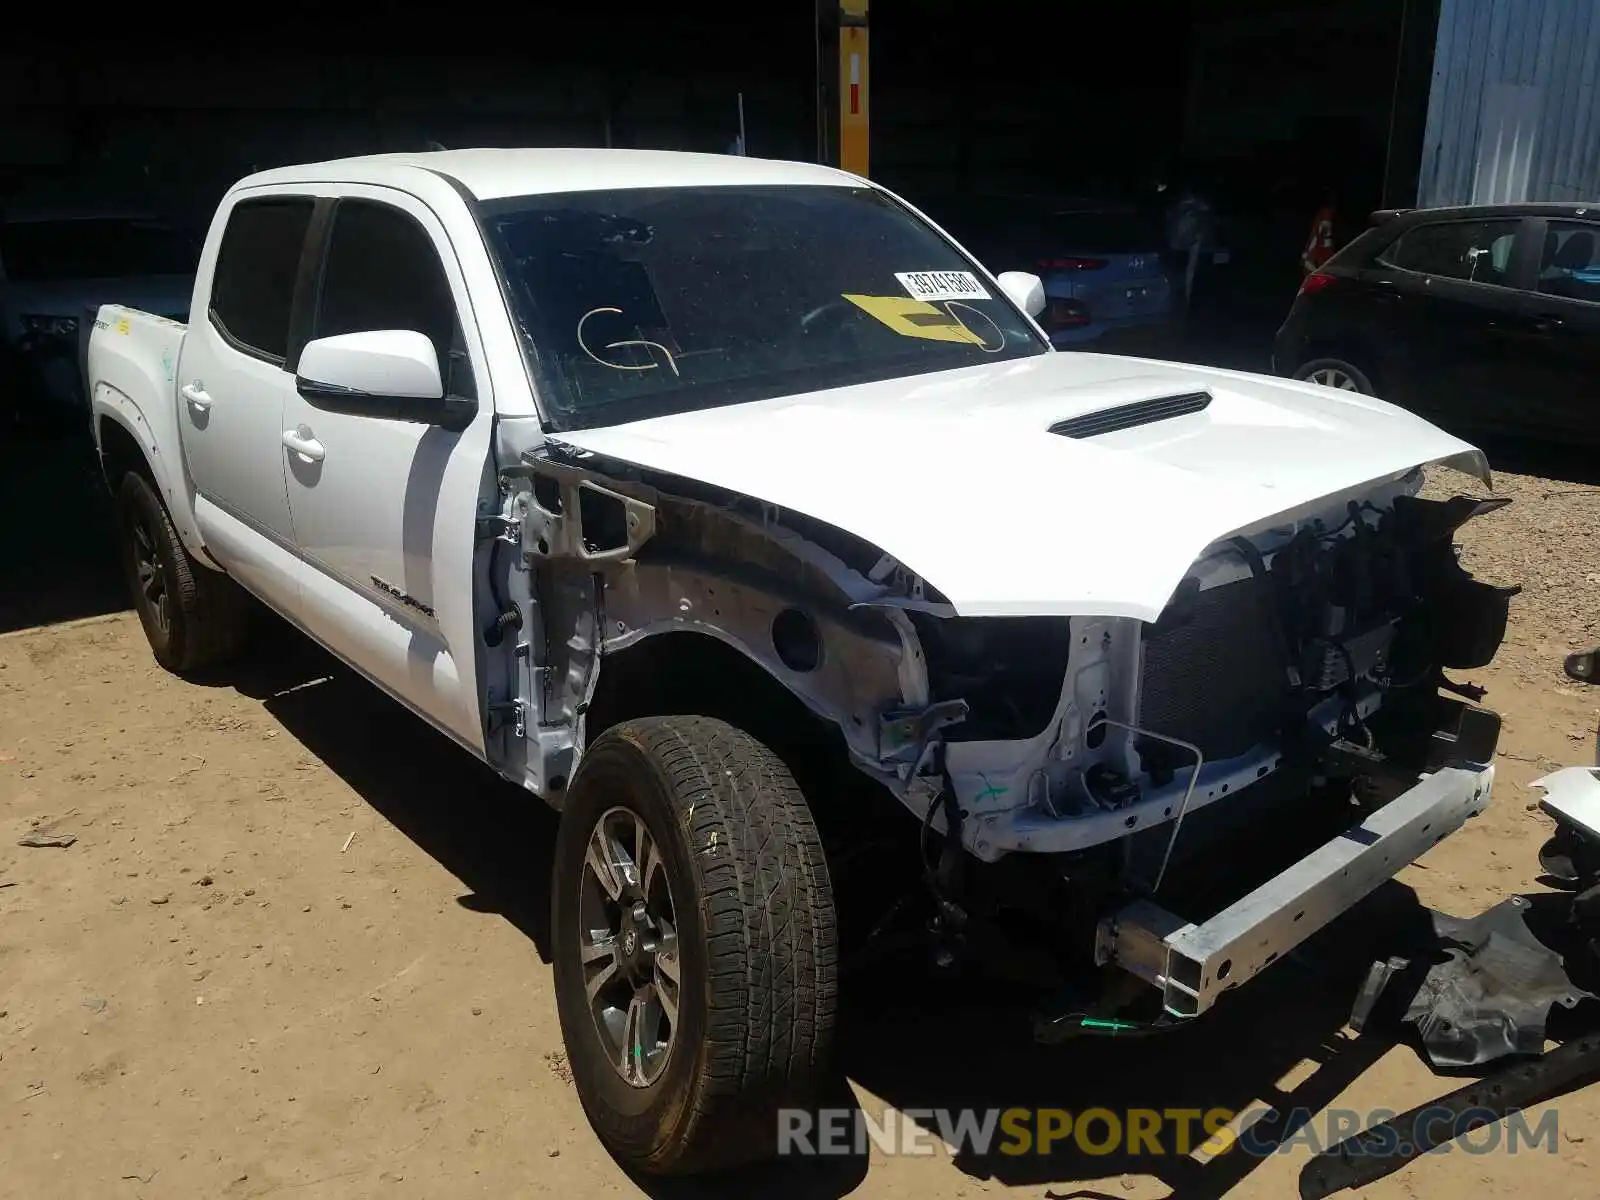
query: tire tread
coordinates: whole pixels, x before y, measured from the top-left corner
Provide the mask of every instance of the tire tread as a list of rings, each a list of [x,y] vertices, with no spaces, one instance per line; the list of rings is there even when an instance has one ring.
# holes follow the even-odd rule
[[[152,648],[162,666],[178,674],[192,673],[237,656],[248,634],[248,602],[242,590],[229,577],[193,562],[153,484],[142,473],[129,471],[124,477],[118,491],[119,504],[142,508],[150,515],[158,550],[171,570],[172,592],[170,606],[174,626],[165,645],[158,645],[152,636]]]
[[[770,1155],[777,1129],[777,1108],[807,1103],[823,1074],[831,1050],[837,994],[837,936],[832,894],[822,843],[805,799],[782,759],[748,733],[711,717],[675,715],[632,720],[609,730],[588,751],[601,750],[603,739],[623,739],[643,753],[659,774],[695,862],[707,966],[707,1008],[702,1052],[684,1113],[673,1132],[637,1167],[652,1174],[686,1174],[726,1168]]]

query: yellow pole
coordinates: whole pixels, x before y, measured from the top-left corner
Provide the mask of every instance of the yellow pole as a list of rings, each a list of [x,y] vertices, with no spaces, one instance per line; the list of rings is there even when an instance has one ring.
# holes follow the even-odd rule
[[[838,0],[840,25],[839,58],[840,164],[842,169],[864,176],[868,174],[869,158],[868,43],[868,0]]]

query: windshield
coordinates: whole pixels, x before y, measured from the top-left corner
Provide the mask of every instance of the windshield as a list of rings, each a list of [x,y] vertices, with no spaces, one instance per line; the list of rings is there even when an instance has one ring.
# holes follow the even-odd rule
[[[483,219],[554,424],[562,428],[582,428],[1043,353],[1049,350],[1020,312],[977,275],[970,260],[889,197],[875,189],[820,186],[643,189],[524,197],[483,205]]]
[[[156,222],[128,219],[81,219],[22,221],[0,224],[0,269],[6,278],[19,282],[29,282],[193,273],[197,264],[198,252],[169,227]]]

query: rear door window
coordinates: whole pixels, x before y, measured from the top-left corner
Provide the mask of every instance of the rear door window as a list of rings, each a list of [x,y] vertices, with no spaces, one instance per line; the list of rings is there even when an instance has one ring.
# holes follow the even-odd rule
[[[1600,224],[1584,222],[1552,220],[1548,224],[1540,264],[1537,290],[1544,294],[1569,299],[1600,303]]]
[[[308,196],[243,201],[232,209],[221,245],[211,289],[210,320],[236,348],[281,365],[287,354],[291,309],[301,255],[314,204]]]
[[[1511,255],[1520,222],[1514,218],[1427,224],[1408,230],[1379,260],[1399,269],[1438,277],[1508,287]]]

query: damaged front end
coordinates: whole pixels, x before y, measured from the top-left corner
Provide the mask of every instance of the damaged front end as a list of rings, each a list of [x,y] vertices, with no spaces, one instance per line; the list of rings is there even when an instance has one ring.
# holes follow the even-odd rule
[[[1475,581],[1456,561],[1454,531],[1501,501],[1420,499],[1413,477],[1281,528],[1227,540],[1198,562],[1155,623],[1077,617],[1050,632],[999,622],[985,639],[977,622],[917,616],[936,701],[962,696],[972,716],[946,731],[938,764],[958,797],[963,839],[982,860],[1020,852],[1050,856],[1061,875],[1100,890],[1094,962],[1120,968],[1159,988],[1166,1018],[1193,1017],[1271,964],[1483,808],[1488,801],[1500,718],[1475,704],[1482,691],[1446,680],[1444,670],[1477,668],[1491,660],[1504,634],[1511,589]],[[1065,666],[1055,711],[1040,720],[1050,675]],[[1030,638],[1032,654],[1018,658],[1001,639]],[[986,662],[1010,661],[1011,683]]]
[[[717,488],[549,443],[518,455],[502,474],[503,512],[490,519],[491,534],[516,545],[514,570],[494,578],[513,638],[492,712],[502,768],[557,804],[588,739],[624,705],[745,704],[744,682],[694,680],[693,657],[664,667],[647,654],[686,633],[718,644],[832,728],[849,763],[909,809],[946,951],[977,921],[1040,928],[1056,956],[1095,977],[1128,976],[1157,987],[1167,1019],[1193,1017],[1288,951],[1487,804],[1499,719],[1442,673],[1486,665],[1503,637],[1511,590],[1475,580],[1456,561],[1455,530],[1501,501],[1420,499],[1421,470],[1337,497],[1213,545],[1182,580],[1157,620],[1088,615],[961,616],[937,588],[876,547],[831,525]]]

